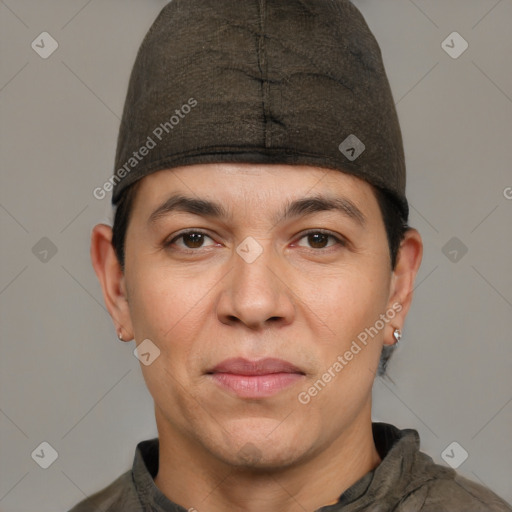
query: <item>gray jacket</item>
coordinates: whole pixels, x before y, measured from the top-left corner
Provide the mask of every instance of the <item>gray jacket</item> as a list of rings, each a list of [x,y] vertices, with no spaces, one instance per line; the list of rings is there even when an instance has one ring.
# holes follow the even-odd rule
[[[382,460],[379,466],[367,474],[343,493],[336,504],[323,507],[317,512],[512,512],[512,507],[489,490],[480,485],[458,475],[453,469],[435,464],[430,457],[419,451],[420,440],[417,431],[410,429],[400,430],[390,424],[373,423],[374,439]],[[107,487],[74,507],[70,512],[186,512],[185,508],[169,501],[155,485],[153,479],[158,470],[159,443],[157,438],[141,442],[137,446],[132,469],[122,475]]]

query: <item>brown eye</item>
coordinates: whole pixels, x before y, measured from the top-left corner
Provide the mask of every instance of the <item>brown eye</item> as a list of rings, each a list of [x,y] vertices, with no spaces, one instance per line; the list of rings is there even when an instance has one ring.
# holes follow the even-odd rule
[[[213,241],[211,237],[202,232],[198,231],[189,231],[180,234],[171,240],[166,246],[170,246],[175,245],[179,248],[186,249],[198,249],[204,247],[205,239],[209,239]],[[182,244],[175,243],[181,239],[182,240]]]
[[[184,235],[182,235],[182,236],[184,244],[189,248],[197,248],[201,247],[204,241],[204,235],[200,233],[188,233]]]
[[[330,247],[334,245],[345,245],[343,241],[337,237],[332,234],[326,232],[318,231],[313,231],[303,235],[300,240],[307,239],[308,247],[314,249],[324,249]],[[329,245],[329,239],[335,240],[334,242]],[[302,243],[297,245],[299,245],[303,247]]]
[[[318,233],[314,234],[310,234],[307,236],[308,240],[308,241],[313,248],[325,248],[328,242],[329,236],[322,233]]]

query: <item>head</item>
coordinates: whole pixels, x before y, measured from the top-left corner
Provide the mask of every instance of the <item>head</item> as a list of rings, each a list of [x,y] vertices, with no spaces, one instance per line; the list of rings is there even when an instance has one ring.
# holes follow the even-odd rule
[[[131,77],[118,143],[113,201],[117,208],[113,230],[102,224],[93,230],[92,257],[109,312],[122,338],[150,347],[151,364],[140,364],[154,401],[159,434],[177,437],[192,451],[230,465],[277,468],[307,460],[370,421],[372,383],[395,344],[394,329],[402,329],[411,301],[414,278],[421,260],[422,244],[417,231],[408,228],[403,149],[397,117],[377,44],[361,16],[348,0],[243,2],[225,0],[174,0],[164,9],[143,42]],[[251,445],[251,461],[243,449]]]
[[[264,466],[283,466],[314,455],[370,413],[371,391],[383,348],[394,344],[393,328],[402,328],[411,298],[412,285],[421,253],[421,243],[415,230],[404,231],[394,266],[383,215],[375,189],[362,179],[337,171],[304,166],[237,164],[205,164],[163,170],[142,178],[133,195],[124,240],[124,269],[111,242],[112,231],[106,225],[96,228],[93,237],[93,260],[104,289],[106,304],[125,340],[151,340],[161,353],[149,366],[142,365],[145,380],[155,401],[159,429],[167,429],[225,463],[240,464],[239,450],[248,442],[257,447]],[[278,358],[297,368],[296,380],[270,396],[246,395],[220,385],[212,373],[219,364],[234,358],[255,361]],[[292,203],[310,198],[338,200],[341,209],[325,209],[322,202],[311,202],[284,215]],[[170,198],[178,195],[202,201],[186,208]],[[182,236],[185,230],[196,234]]]

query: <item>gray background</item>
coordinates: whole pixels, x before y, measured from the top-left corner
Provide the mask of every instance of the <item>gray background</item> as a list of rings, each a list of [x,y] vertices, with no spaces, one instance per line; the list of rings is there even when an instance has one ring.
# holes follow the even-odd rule
[[[89,237],[92,226],[108,213],[108,199],[96,200],[91,192],[112,174],[117,132],[129,73],[140,42],[165,0],[0,0],[1,61],[0,96],[2,171],[0,194],[1,257],[0,292],[1,330],[0,387],[0,511],[62,511],[107,484],[130,467],[136,442],[156,435],[152,404],[130,344],[118,343],[89,260]],[[425,255],[403,341],[389,368],[390,380],[376,380],[374,418],[420,431],[423,449],[443,465],[442,452],[455,440],[470,454],[458,470],[512,501],[512,352],[510,344],[512,325],[511,221],[512,217],[512,75],[511,0],[356,0],[381,45],[403,130],[409,176],[408,191],[412,211],[410,223],[421,231],[425,244]],[[42,59],[30,46],[43,30],[49,32],[60,46],[48,59]],[[45,440],[58,452],[58,459],[47,469],[42,469],[30,455]],[[469,48],[455,60],[440,45],[455,30],[469,43]],[[461,452],[458,447],[449,455],[458,460]],[[458,51],[459,42],[447,42]]]

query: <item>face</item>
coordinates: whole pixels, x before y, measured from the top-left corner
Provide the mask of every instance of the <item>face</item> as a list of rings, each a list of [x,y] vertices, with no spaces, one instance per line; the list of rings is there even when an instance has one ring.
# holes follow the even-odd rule
[[[131,329],[137,344],[149,339],[161,353],[150,365],[140,365],[154,401],[159,432],[178,438],[197,451],[230,465],[251,464],[263,467],[284,467],[317,454],[369,417],[371,390],[383,343],[392,341],[393,316],[398,313],[385,229],[372,186],[361,180],[338,171],[302,166],[230,164],[206,164],[159,171],[141,180],[126,237],[126,263],[123,281],[129,311],[123,323]],[[193,201],[175,201],[178,194]]]

